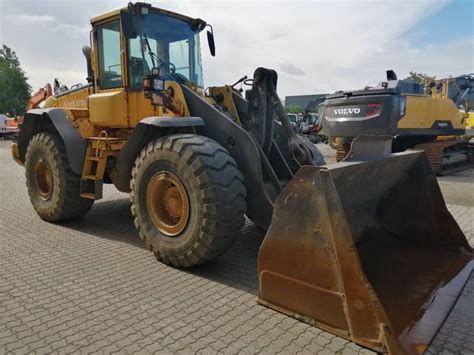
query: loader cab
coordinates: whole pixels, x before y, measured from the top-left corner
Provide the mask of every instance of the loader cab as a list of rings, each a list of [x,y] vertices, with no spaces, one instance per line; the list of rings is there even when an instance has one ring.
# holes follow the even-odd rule
[[[199,19],[193,19],[188,17],[152,7],[147,4],[138,3],[110,13],[92,18],[95,55],[95,71],[97,78],[95,84],[98,91],[125,87],[138,90],[143,88],[143,77],[151,72],[151,68],[159,68],[163,78],[180,82],[190,82],[202,87],[203,81],[199,33],[206,27],[206,23]]]
[[[126,7],[92,18],[92,55],[93,83],[96,93],[89,98],[89,106],[92,123],[118,128],[132,127],[143,118],[153,115],[163,115],[159,108],[153,106],[143,95],[145,78],[152,73],[158,72],[161,81],[202,88],[204,84],[203,79],[199,33],[207,26],[203,20],[191,18],[178,14],[152,7],[148,4],[138,3],[130,4]]]

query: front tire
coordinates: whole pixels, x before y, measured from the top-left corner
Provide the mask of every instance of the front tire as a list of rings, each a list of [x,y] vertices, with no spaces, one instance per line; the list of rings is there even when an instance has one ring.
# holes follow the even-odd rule
[[[80,175],[74,173],[70,167],[62,141],[56,135],[49,133],[37,133],[31,140],[28,145],[25,161],[25,168],[26,180],[29,196],[32,204],[35,210],[42,220],[53,222],[57,222],[75,218],[82,216],[90,210],[94,200],[85,199],[80,196]]]
[[[141,152],[135,163],[130,184],[131,192],[132,213],[135,225],[146,247],[154,252],[157,259],[175,267],[190,267],[211,260],[228,249],[232,244],[244,223],[244,215],[246,211],[246,192],[243,182],[243,178],[234,160],[224,148],[216,142],[208,138],[193,134],[176,134],[158,139],[148,144]]]

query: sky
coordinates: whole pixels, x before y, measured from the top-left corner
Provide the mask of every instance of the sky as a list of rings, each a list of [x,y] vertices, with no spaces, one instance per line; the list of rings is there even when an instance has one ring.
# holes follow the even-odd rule
[[[261,66],[275,69],[279,74],[278,91],[280,96],[323,93],[360,88],[385,80],[386,69],[394,69],[401,79],[411,71],[423,72],[439,78],[474,72],[474,0],[371,0],[271,1],[185,0],[167,1],[147,0],[154,6],[201,18],[213,25],[216,44],[216,58],[209,55],[205,33],[201,34],[205,86],[231,84],[244,75],[252,76],[255,69]],[[89,44],[90,17],[126,5],[126,1],[108,0],[0,0],[0,42],[15,50],[34,90],[57,78],[68,86],[86,81],[86,65],[81,50],[83,45]]]

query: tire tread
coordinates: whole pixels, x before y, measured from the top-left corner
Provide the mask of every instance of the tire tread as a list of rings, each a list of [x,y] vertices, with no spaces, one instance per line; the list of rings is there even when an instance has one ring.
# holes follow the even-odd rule
[[[59,169],[63,171],[64,175],[64,179],[60,179],[60,189],[64,189],[63,197],[56,201],[56,204],[47,211],[40,211],[33,202],[33,206],[42,219],[52,222],[58,222],[76,218],[83,216],[92,208],[93,201],[80,197],[80,180],[81,176],[73,172],[69,164],[65,148],[59,137],[52,133],[43,132],[35,135],[30,142],[28,148],[38,145],[43,145],[50,152],[57,163]],[[32,201],[34,197],[34,187],[28,179],[28,175],[29,163],[25,164],[26,170],[28,192]],[[27,163],[31,151],[27,148],[26,159]]]
[[[145,242],[146,247],[153,249],[153,245],[147,241],[144,229],[138,219],[137,208],[133,192],[136,187],[138,173],[144,161],[149,155],[157,153],[161,150],[173,151],[183,158],[194,169],[194,175],[197,179],[203,203],[203,216],[204,220],[196,243],[184,252],[176,253],[169,252],[165,255],[162,251],[153,250],[157,259],[165,263],[178,267],[188,267],[206,262],[220,255],[230,247],[245,221],[246,203],[246,192],[242,175],[239,170],[235,161],[221,145],[209,138],[193,134],[177,134],[157,139],[149,143],[141,152],[136,160],[130,183],[131,192],[130,197],[132,204],[132,214],[141,239]]]

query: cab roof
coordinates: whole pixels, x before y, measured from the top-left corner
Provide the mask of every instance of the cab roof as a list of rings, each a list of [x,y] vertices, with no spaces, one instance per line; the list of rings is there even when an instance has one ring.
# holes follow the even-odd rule
[[[119,8],[112,10],[106,12],[95,16],[91,18],[90,22],[93,24],[112,17],[119,15],[121,10],[125,10],[128,8],[126,7],[121,7],[123,8]]]
[[[139,2],[134,5],[142,5],[148,7],[152,11],[160,12],[164,15],[172,16],[187,22],[190,22],[196,19],[181,14],[166,10],[154,7],[149,4]],[[103,20],[114,17],[119,15],[122,10],[128,10],[128,6],[123,7],[112,10],[106,12],[98,15],[91,18],[91,24],[94,24]]]

